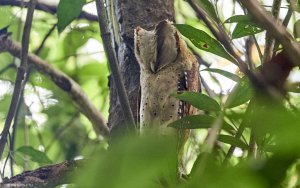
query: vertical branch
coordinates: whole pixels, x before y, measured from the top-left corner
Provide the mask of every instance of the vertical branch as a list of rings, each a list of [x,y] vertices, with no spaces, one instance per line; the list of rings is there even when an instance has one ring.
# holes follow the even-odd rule
[[[274,39],[269,31],[267,31],[266,34],[265,48],[264,53],[263,60],[262,62],[264,63],[270,61],[270,60],[272,57],[275,41],[275,39]],[[274,0],[273,2],[272,11],[271,11],[273,16],[277,21],[279,15],[281,3],[281,0]]]
[[[21,62],[20,66],[18,68],[12,99],[9,109],[7,117],[5,121],[4,127],[1,134],[0,143],[0,160],[2,157],[5,145],[7,141],[7,136],[8,136],[12,121],[16,112],[17,107],[20,99],[21,94],[24,89],[25,85],[25,81],[24,78],[26,74],[28,55],[29,41],[30,33],[35,7],[37,3],[37,0],[31,0],[30,3],[27,14],[23,33],[22,40]]]
[[[19,113],[20,105],[19,106],[18,104],[14,118],[14,122],[12,126],[12,130],[11,137],[10,141],[9,150],[11,154],[9,155],[10,159],[10,166],[11,178],[14,174],[14,168],[13,170],[14,162],[12,150],[13,152],[15,148],[15,143],[16,131],[17,131],[16,127],[18,122],[17,118]],[[19,20],[18,18],[17,27],[17,41],[20,41],[22,28],[23,23],[21,19],[23,16],[24,10],[23,12],[24,4],[24,0],[21,0],[21,12]],[[14,55],[13,58],[12,64],[15,65],[16,65],[16,58]],[[20,102],[18,103],[20,104]]]
[[[116,86],[120,104],[123,111],[123,114],[126,120],[125,124],[126,123],[129,129],[134,130],[135,130],[135,123],[132,112],[124,85],[121,76],[118,65],[118,61],[114,50],[112,46],[112,43],[111,34],[108,27],[108,19],[106,13],[106,11],[103,0],[96,0],[96,4],[98,16],[99,25],[101,33],[101,36],[103,40],[103,43],[108,60],[110,67],[113,79]]]
[[[287,27],[288,24],[292,16],[293,12],[296,8],[295,7],[297,6],[297,2],[295,0],[291,0],[290,2],[290,6],[286,15],[282,23],[283,26],[286,27]],[[279,46],[279,44],[278,40],[276,40],[274,46],[273,53],[272,57],[273,56],[275,55],[277,50]]]

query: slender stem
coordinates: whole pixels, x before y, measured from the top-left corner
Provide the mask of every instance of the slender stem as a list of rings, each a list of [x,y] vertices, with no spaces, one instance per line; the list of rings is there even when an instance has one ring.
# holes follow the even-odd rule
[[[247,109],[246,109],[244,117],[239,127],[235,136],[236,139],[240,139],[243,135],[243,133],[245,129],[249,123],[250,115],[251,117],[254,106],[254,99],[252,98],[249,103]],[[234,151],[236,147],[233,145],[232,144],[228,151],[226,155],[223,163],[226,164],[227,164],[229,160],[233,154]]]
[[[57,11],[57,5],[51,5],[47,3],[43,3],[46,1],[39,1],[36,7],[36,11],[37,10],[43,11],[50,14],[55,15]],[[27,8],[29,4],[30,3],[26,0],[27,1],[21,0],[23,1],[17,0],[0,0],[0,6],[24,7]],[[85,11],[82,11],[78,17],[78,19],[85,19],[91,21],[97,21],[97,16],[96,16]],[[47,1],[50,2],[52,1]]]
[[[54,24],[47,33],[43,39],[40,45],[34,52],[36,55],[39,55],[45,44],[47,40],[53,32],[55,29],[57,25],[58,24]]]
[[[205,171],[206,166],[209,154],[211,153],[214,147],[219,135],[219,133],[221,129],[224,116],[224,111],[222,111],[212,125],[212,127],[208,134],[206,138],[206,142],[204,146],[204,149],[203,154],[197,157],[201,157],[199,160],[199,169],[197,169],[197,176],[202,176]],[[193,172],[193,169],[192,170]]]
[[[120,72],[118,65],[118,61],[116,55],[116,54],[112,46],[112,43],[111,34],[109,30],[108,23],[108,19],[106,13],[106,11],[103,0],[96,0],[96,4],[98,16],[99,25],[104,46],[110,67],[113,79],[114,79],[114,83],[116,87],[119,99],[120,104],[123,111],[123,114],[125,118],[125,123],[128,127],[128,129],[133,130],[137,129],[136,128],[135,123],[133,116],[133,115],[125,88]]]
[[[253,35],[252,37],[253,39],[258,52],[261,64],[263,61],[263,55],[257,40],[255,36]]]
[[[12,63],[9,64],[2,69],[0,71],[0,75],[4,73],[11,68],[13,68],[15,65]]]
[[[293,12],[293,6],[292,4],[288,11],[282,23],[283,26],[286,27],[287,27],[288,24],[292,16]],[[273,55],[271,56],[274,56],[275,55],[277,50],[278,50],[280,42],[279,44],[278,40],[276,40],[274,46]]]
[[[21,64],[18,69],[13,93],[11,102],[8,113],[1,136],[0,141],[0,160],[2,157],[3,153],[9,132],[10,127],[16,111],[20,98],[22,91],[24,90],[25,84],[24,78],[26,73],[28,57],[29,40],[31,27],[32,23],[34,10],[37,3],[37,0],[31,0],[30,3],[27,14],[22,38]]]
[[[265,63],[271,60],[273,53],[274,46],[275,42],[275,40],[271,34],[270,31],[267,31],[266,34],[265,48],[264,52],[263,61],[261,62]],[[280,11],[281,1],[282,0],[274,0],[273,3],[272,8],[272,12],[271,10],[273,17],[277,20],[278,20],[278,16]]]
[[[227,153],[223,162],[225,165],[226,165],[232,156],[236,147],[237,146],[231,145]],[[236,139],[240,139],[243,134],[244,130],[245,130],[245,126],[242,124],[241,124],[237,131],[236,135],[235,136]]]
[[[19,104],[17,108],[15,118],[14,116],[14,121],[12,127],[12,131],[10,141],[9,149],[10,153],[9,158],[10,156],[10,164],[11,178],[14,174],[14,170],[13,166],[14,166],[13,152],[15,148],[15,141],[17,128],[16,128],[17,126],[20,107],[20,104],[22,104],[22,102],[19,102]],[[22,29],[23,23],[21,18],[23,17],[24,9],[24,0],[21,0],[21,4],[20,4],[21,9],[20,18],[18,19],[17,28],[17,41],[20,41],[21,36],[22,32]],[[13,58],[12,65],[16,67],[16,57],[14,56]],[[24,98],[20,98],[23,99],[24,101]],[[21,97],[23,95],[22,93]]]
[[[249,144],[248,157],[250,158],[254,158],[254,160],[257,156],[257,145],[254,132],[253,131],[252,129],[251,131]]]

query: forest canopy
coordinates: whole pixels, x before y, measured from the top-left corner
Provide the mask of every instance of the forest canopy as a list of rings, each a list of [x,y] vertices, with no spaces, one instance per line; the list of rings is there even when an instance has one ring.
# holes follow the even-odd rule
[[[265,0],[261,1],[233,0],[180,0],[125,2],[119,0],[115,2],[98,0],[33,0],[29,1],[13,0],[0,0],[0,76],[0,130],[1,186],[16,187],[197,187],[256,187],[275,187],[294,188],[299,187],[300,122],[299,67],[300,63],[299,26],[300,3],[295,0]],[[134,29],[138,26],[151,30],[158,22],[166,19],[170,20],[176,28],[199,63],[199,77],[201,81],[201,92],[186,91],[174,93],[170,96],[179,100],[185,105],[192,105],[199,113],[185,116],[169,124],[167,128],[179,130],[192,130],[185,144],[183,158],[184,173],[179,176],[177,165],[178,141],[173,137],[152,135],[138,136],[139,116],[139,76],[140,70],[134,54]]]

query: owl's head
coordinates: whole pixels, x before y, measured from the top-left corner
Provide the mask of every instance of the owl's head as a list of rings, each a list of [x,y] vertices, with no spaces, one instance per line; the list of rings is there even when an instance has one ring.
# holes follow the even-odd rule
[[[182,64],[184,69],[188,70],[191,69],[192,63],[188,59],[188,57],[184,57],[186,54],[187,48],[185,42],[181,39],[177,30],[170,21],[164,20],[157,24],[154,30],[148,31],[138,26],[134,31],[135,55],[141,67],[141,69],[148,70],[155,74],[162,69],[168,66],[174,65],[180,63]]]

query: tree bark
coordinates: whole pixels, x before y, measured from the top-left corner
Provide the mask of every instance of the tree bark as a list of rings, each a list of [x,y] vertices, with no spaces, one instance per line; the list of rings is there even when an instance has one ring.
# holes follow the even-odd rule
[[[109,3],[116,3],[110,5],[112,18],[110,17],[112,24],[112,29],[115,41],[114,44],[119,63],[120,69],[132,110],[135,120],[138,118],[139,91],[140,77],[139,66],[134,55],[134,37],[133,35],[135,27],[140,26],[147,29],[153,29],[155,24],[162,20],[169,19],[170,21],[174,21],[174,0],[154,0],[150,1],[146,0],[117,0]],[[124,119],[122,110],[119,104],[116,89],[112,77],[110,77],[110,106],[108,123],[111,131],[112,140],[124,134],[125,132]]]

